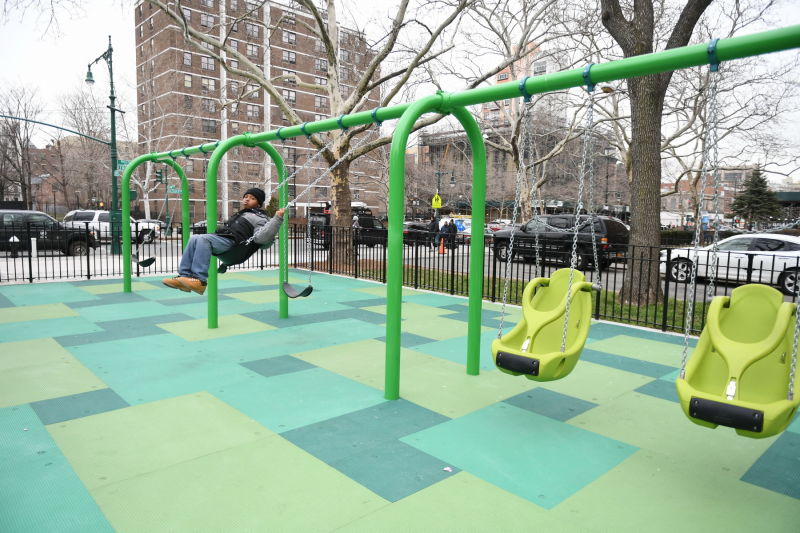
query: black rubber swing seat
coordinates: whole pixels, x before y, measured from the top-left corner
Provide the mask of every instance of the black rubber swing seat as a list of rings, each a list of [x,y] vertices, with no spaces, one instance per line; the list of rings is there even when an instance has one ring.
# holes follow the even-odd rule
[[[302,291],[299,291],[287,282],[282,283],[282,288],[285,294],[290,298],[306,297],[310,295],[313,290],[313,286],[309,285],[305,287]]]
[[[514,375],[522,375],[534,381],[550,381],[563,378],[573,370],[577,363],[588,336],[592,309],[592,285],[581,272],[574,269],[571,289],[569,289],[570,268],[554,271],[550,278],[537,278],[530,281],[524,289],[522,301],[523,319],[508,333],[492,343],[492,351],[496,365],[501,371]],[[566,343],[563,353],[561,349],[567,303],[569,299],[570,305],[566,334]]]
[[[261,248],[261,245],[249,239],[233,246],[229,249],[215,256],[219,259],[218,273],[222,274],[226,272],[228,267],[240,264],[245,262]]]
[[[800,404],[800,381],[792,379],[792,359],[796,305],[785,301],[783,295],[771,287],[759,284],[747,284],[733,290],[730,297],[722,296],[715,297],[710,305],[707,320],[696,347],[686,363],[684,377],[675,381],[681,405],[686,416],[696,424],[711,428],[721,425],[735,429],[739,435],[755,438],[763,438],[781,433],[791,422]],[[791,396],[789,389],[793,382],[794,389]]]

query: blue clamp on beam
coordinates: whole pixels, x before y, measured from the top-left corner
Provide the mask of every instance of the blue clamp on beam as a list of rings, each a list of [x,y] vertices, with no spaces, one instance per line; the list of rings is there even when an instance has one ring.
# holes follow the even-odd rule
[[[379,106],[373,110],[371,114],[373,122],[378,126],[382,126],[382,121],[380,121],[377,117],[377,111],[382,108]]]
[[[595,63],[589,63],[584,67],[582,75],[586,86],[587,92],[592,93],[596,85],[591,81],[591,77],[590,72],[592,67]]]
[[[306,130],[305,129],[308,123],[306,122],[301,125],[301,131],[306,137],[310,137],[311,135],[310,133],[306,132]]]
[[[527,90],[526,83],[531,77],[527,76],[519,82],[519,90],[522,96],[525,103],[530,102],[532,96]]]
[[[348,129],[347,127],[343,125],[343,120],[346,115],[344,114],[342,114],[342,115],[338,117],[337,121],[338,127],[344,131],[345,131]]]
[[[186,149],[185,147],[181,149],[181,153],[184,157],[188,158],[191,157],[187,154],[186,153]]]
[[[276,131],[276,135],[281,141],[285,141],[285,139],[281,134],[281,130],[284,128],[282,127]]]
[[[203,149],[203,145],[202,144],[198,146],[199,151],[201,152],[205,155],[207,155],[209,152]]]
[[[172,151],[171,150],[168,154],[168,155],[172,160],[176,160],[178,156],[174,155]]]
[[[716,49],[719,39],[715,38],[710,41],[707,50],[709,63],[711,72],[717,72],[719,67],[720,62],[717,57],[716,53]]]

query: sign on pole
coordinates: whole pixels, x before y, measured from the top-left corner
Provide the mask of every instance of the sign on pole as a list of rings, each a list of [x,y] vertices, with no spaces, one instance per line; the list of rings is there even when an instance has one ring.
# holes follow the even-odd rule
[[[167,193],[170,194],[180,194],[182,190],[178,187],[171,184],[167,186]]]
[[[433,196],[431,203],[433,209],[438,209],[442,207],[442,200],[438,193]]]

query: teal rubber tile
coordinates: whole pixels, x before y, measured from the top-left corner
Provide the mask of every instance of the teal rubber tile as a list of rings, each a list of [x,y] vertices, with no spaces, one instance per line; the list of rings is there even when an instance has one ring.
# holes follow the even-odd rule
[[[1,293],[0,294],[0,308],[13,307],[17,306],[11,301],[11,300],[7,298]]]
[[[117,293],[98,294],[96,299],[69,303],[69,307],[76,310],[83,308],[99,306],[105,306],[113,304],[124,304],[144,302],[149,301],[138,293],[127,293],[115,292]],[[107,284],[107,280],[102,280]]]
[[[800,434],[792,432],[783,432],[775,441],[756,461],[744,475],[741,480],[800,500]]]
[[[657,379],[639,387],[635,391],[643,394],[678,403],[679,401],[675,384],[673,380],[668,381],[664,379]]]
[[[386,304],[386,298],[371,298],[345,301],[347,300],[342,300],[342,303],[349,306],[359,308],[371,307],[378,306]],[[363,292],[359,294],[363,296]]]
[[[282,374],[267,378],[252,379],[224,387],[209,389],[216,396],[273,431],[280,433],[312,424],[384,402],[382,391],[367,386],[320,368],[315,368],[308,370]]]
[[[260,347],[260,355],[255,354],[247,360],[262,358],[266,356],[283,355],[289,353],[297,353],[335,345],[344,344],[360,340],[372,339],[385,334],[385,328],[377,325],[368,324],[360,320],[348,318],[319,323],[301,321],[299,325],[289,326],[282,326],[278,324],[278,329],[269,331],[267,336],[259,338],[267,339]],[[224,350],[224,342],[218,345]]]
[[[363,456],[369,450],[376,446],[394,441],[402,437],[450,420],[446,417],[403,399],[392,401],[386,401],[365,409],[346,414],[283,433],[283,437],[325,462],[330,464],[341,461],[351,456]]]
[[[669,334],[653,330],[647,330],[638,328],[630,327],[624,325],[605,322],[595,322],[592,326],[592,331],[591,335],[599,340],[612,337],[619,335],[626,335],[626,336],[671,343],[679,345],[683,345],[684,340],[682,335]],[[690,347],[696,345],[697,339],[694,337],[689,337],[689,343]]]
[[[289,355],[284,355],[242,363],[241,365],[263,376],[268,377],[311,369],[317,367],[307,362]]]
[[[127,407],[130,405],[111,389],[102,389],[51,399],[34,402],[30,404],[44,425],[56,423]]]
[[[598,404],[553,391],[543,388],[536,388],[508,398],[504,402],[529,411],[561,421],[566,421],[597,406]]]
[[[800,415],[795,415],[793,422],[789,424],[786,431],[788,431],[800,434]]]
[[[54,339],[64,347],[77,346],[87,344],[101,343],[110,341],[159,335],[163,334],[164,330],[156,326],[156,324],[188,320],[192,318],[183,314],[167,314],[156,316],[148,316],[135,319],[126,319],[95,323],[97,330],[89,333],[67,334],[59,336],[53,335]]]
[[[106,322],[111,316],[118,320],[147,318],[154,315],[164,315],[175,311],[157,302],[145,300],[140,301],[110,304],[104,305],[96,305],[81,308],[77,311],[81,316],[92,322]]]
[[[173,302],[167,305],[171,313],[181,313],[196,319],[208,317],[208,304],[206,298],[196,296],[191,301],[187,301],[173,306]],[[217,308],[218,316],[237,314],[241,314],[258,311],[264,309],[264,304],[255,304],[231,298],[219,299]]]
[[[29,306],[56,303],[67,303],[94,300],[98,297],[79,288],[79,281],[75,284],[62,282],[58,283],[41,283],[0,286],[0,293],[17,306]]]
[[[403,303],[414,303],[442,309],[448,309],[453,310],[452,307],[466,301],[464,298],[457,298],[441,294],[424,293],[422,292],[417,294],[403,296]],[[448,314],[449,315],[442,315],[452,319],[454,317]],[[465,305],[464,310],[468,309]]]
[[[641,360],[630,357],[622,356],[586,348],[582,351],[581,358],[584,360],[625,371],[655,378],[659,378],[675,371],[675,367]]]
[[[401,332],[401,347],[406,348],[410,348],[421,345],[426,344],[437,342],[435,339],[413,334],[408,332]],[[376,338],[377,341],[385,342],[386,338],[385,336]]]
[[[294,326],[304,324],[311,322],[317,323],[351,318],[373,324],[385,324],[385,315],[359,309],[342,309],[337,311],[325,312],[320,312],[312,314],[301,315],[293,314],[290,308],[290,316],[286,318],[280,318],[279,313],[277,309],[265,310],[247,313],[242,313],[248,317],[278,327]]]
[[[390,502],[395,502],[413,494],[461,471],[451,466],[439,459],[397,440],[382,442],[378,445],[363,450],[357,455],[352,455],[330,463],[331,466]]]
[[[637,450],[634,446],[599,435],[508,404],[499,403],[403,438],[402,441],[546,509],[552,508],[616,466]]]
[[[464,336],[440,341],[436,341],[425,344],[419,344],[411,349],[429,355],[454,362],[459,364],[466,365],[467,351],[467,328],[465,323],[464,332]],[[480,345],[481,349],[480,360],[480,370],[491,370],[496,368],[491,351],[491,346],[492,342],[497,336],[497,331],[482,331]]]
[[[102,533],[114,531],[87,490],[36,415],[28,405],[0,409],[0,514],[0,530],[4,533],[58,532],[91,533]]]
[[[60,336],[78,334],[82,335],[93,334],[104,331],[102,327],[95,324],[83,317],[66,317],[41,320],[0,324],[0,338],[4,342],[8,342],[52,337],[56,338]]]

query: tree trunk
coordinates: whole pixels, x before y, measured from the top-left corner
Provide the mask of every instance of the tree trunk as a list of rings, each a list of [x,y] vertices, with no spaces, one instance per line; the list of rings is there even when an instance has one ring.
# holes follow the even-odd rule
[[[331,225],[339,230],[334,231],[329,257],[335,257],[343,262],[339,266],[343,268],[352,263],[353,249],[353,242],[352,235],[349,229],[352,223],[351,198],[351,193],[349,185],[349,173],[350,161],[344,160],[330,174],[331,220]],[[347,151],[343,147],[341,152],[335,155],[337,159]]]
[[[661,171],[660,138],[664,92],[656,76],[630,79],[632,138],[638,141],[631,146],[632,169],[631,200],[631,229],[628,271],[620,296],[621,303],[641,306],[660,302],[661,292],[659,268],[660,236],[660,189]]]

